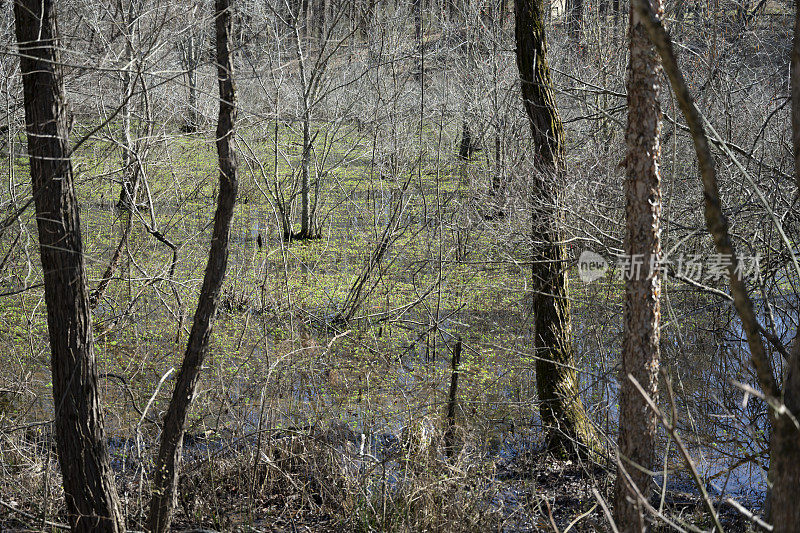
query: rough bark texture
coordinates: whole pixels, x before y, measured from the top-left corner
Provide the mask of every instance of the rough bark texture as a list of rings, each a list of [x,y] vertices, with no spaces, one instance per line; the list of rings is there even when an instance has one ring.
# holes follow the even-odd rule
[[[573,455],[577,451],[597,451],[600,445],[578,394],[578,381],[574,365],[574,354],[571,338],[571,322],[565,261],[567,252],[561,238],[562,216],[558,208],[559,183],[563,176],[564,151],[562,122],[556,107],[550,71],[546,59],[546,46],[544,28],[544,6],[542,0],[515,0],[517,59],[524,106],[530,121],[534,144],[534,160],[535,170],[532,195],[532,254],[534,337],[537,388],[542,422],[546,429],[549,450],[559,456]]]
[[[800,416],[800,339],[796,338],[788,361],[783,395],[779,389],[763,344],[756,315],[744,281],[737,276],[738,260],[729,234],[727,220],[722,210],[714,162],[704,124],[677,63],[670,38],[645,0],[633,0],[633,4],[658,51],[680,107],[691,133],[697,155],[703,188],[706,225],[713,239],[718,252],[731,258],[728,274],[734,305],[741,320],[759,385],[771,406],[772,437],[770,443],[770,460],[774,483],[771,493],[771,516],[775,532],[800,532],[800,482],[800,428],[797,421]]]
[[[800,417],[800,331],[796,336],[786,366],[786,373],[783,384],[783,404],[795,418],[794,422],[788,416],[772,417],[772,432],[770,442],[770,480],[773,484],[768,496],[770,516],[776,531],[800,531],[800,451],[800,430],[795,423]],[[800,195],[800,6],[796,5],[793,49],[791,56],[790,75],[792,103],[792,132],[795,163],[795,179]]]
[[[767,397],[774,399],[779,397],[779,389],[763,344],[756,315],[744,281],[737,274],[738,263],[736,253],[729,234],[727,219],[722,210],[714,161],[703,121],[689,91],[688,86],[678,66],[669,36],[653,13],[650,5],[643,0],[633,0],[633,5],[642,17],[642,21],[662,60],[665,72],[668,76],[678,104],[685,118],[690,131],[698,158],[699,171],[704,192],[704,214],[707,227],[714,241],[717,252],[732,259],[728,268],[729,280],[735,308],[742,322],[742,328],[747,339],[751,359],[760,386]]]
[[[644,531],[646,527],[643,512],[630,483],[634,483],[643,496],[649,497],[651,486],[650,476],[639,468],[652,469],[658,416],[647,405],[628,377],[634,377],[653,401],[657,401],[658,372],[660,355],[659,346],[660,297],[661,287],[657,266],[661,256],[660,239],[661,196],[659,168],[660,152],[661,112],[659,102],[661,62],[636,12],[632,8],[629,21],[629,38],[630,52],[627,73],[627,90],[628,120],[626,134],[627,154],[625,162],[626,230],[625,251],[629,260],[625,284],[624,331],[619,405],[620,409],[618,451],[620,468],[624,468],[628,475],[618,474],[615,487],[614,519],[621,531]],[[652,9],[660,17],[664,11],[660,0],[651,0]]]
[[[51,0],[18,0],[13,4],[23,83],[25,115],[32,183],[44,279],[51,358],[57,452],[62,474],[69,523],[73,531],[124,531],[124,524],[110,466],[97,385],[98,378],[93,344],[92,327],[78,208],[70,157],[61,70],[59,64],[55,5]]]
[[[217,64],[220,103],[216,137],[216,142],[220,171],[220,187],[209,256],[199,300],[181,369],[165,419],[160,447],[154,474],[153,489],[148,526],[152,532],[168,531],[177,496],[177,484],[185,424],[192,399],[195,394],[202,364],[208,349],[208,343],[214,316],[217,310],[220,291],[227,267],[230,229],[238,187],[236,155],[232,143],[235,130],[235,107],[236,97],[233,79],[233,63],[231,55],[231,13],[230,0],[216,0],[215,5]]]
[[[794,153],[795,171],[795,183],[798,188],[798,194],[800,194],[800,6],[796,6],[793,46],[791,54],[790,69],[790,78],[792,105],[792,133]]]
[[[421,0],[412,0],[412,9],[414,14],[415,30],[416,58],[416,69],[414,74],[417,81],[421,81],[423,77],[422,67],[423,67],[422,61],[423,51],[422,31],[423,25]]]
[[[770,468],[772,475],[772,485],[769,495],[770,519],[774,525],[774,532],[800,532],[800,457],[800,430],[797,426],[797,421],[800,417],[800,334],[796,335],[786,370],[783,388],[783,404],[794,417],[794,421],[788,416],[772,417],[772,433],[770,441]]]

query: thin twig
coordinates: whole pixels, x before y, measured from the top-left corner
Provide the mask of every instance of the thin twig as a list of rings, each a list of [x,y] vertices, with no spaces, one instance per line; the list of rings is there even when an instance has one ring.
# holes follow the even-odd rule
[[[45,520],[43,522],[40,518],[19,509],[18,509],[10,504],[0,500],[0,506],[27,518],[35,521],[40,524],[43,523],[48,526],[63,530],[69,531],[71,529],[69,525],[49,521]]]
[[[593,494],[600,505],[609,523],[611,528],[614,533],[620,533],[614,521],[611,513],[605,501],[599,493],[596,488],[593,487],[592,490]]]
[[[674,440],[690,471],[692,477],[711,516],[718,531],[723,533],[724,531],[712,502],[688,451],[678,433],[674,423],[669,421],[650,396],[641,386],[636,378],[629,374],[628,378],[655,414],[660,418],[662,425],[669,433]],[[674,398],[670,380],[666,378],[666,384],[671,404],[674,405]]]

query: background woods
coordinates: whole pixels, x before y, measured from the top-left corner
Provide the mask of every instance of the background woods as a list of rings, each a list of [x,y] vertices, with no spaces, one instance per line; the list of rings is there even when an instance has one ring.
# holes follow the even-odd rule
[[[0,527],[89,531],[212,529],[218,530],[579,531],[798,530],[800,379],[798,228],[800,117],[796,6],[787,1],[449,0],[110,0],[15,0],[0,8]]]

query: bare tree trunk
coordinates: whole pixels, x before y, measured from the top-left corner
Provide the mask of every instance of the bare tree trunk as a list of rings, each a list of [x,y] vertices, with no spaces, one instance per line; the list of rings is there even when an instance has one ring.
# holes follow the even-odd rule
[[[109,263],[97,287],[90,294],[90,308],[94,310],[105,292],[119,263],[132,226],[132,211],[136,205],[140,173],[134,152],[135,148],[131,133],[132,109],[131,101],[136,83],[135,78],[132,74],[135,62],[134,45],[133,47],[135,18],[134,16],[135,0],[130,0],[126,9],[122,1],[119,5],[120,11],[126,11],[125,29],[126,51],[125,55],[126,63],[123,73],[123,99],[121,112],[123,137],[122,142],[122,180],[119,198],[117,204],[117,209],[122,211],[123,224],[121,237]]]
[[[773,472],[773,484],[771,492],[771,517],[775,532],[797,532],[800,521],[800,482],[800,427],[797,422],[800,417],[800,339],[796,338],[787,365],[787,374],[783,381],[783,395],[774,375],[762,340],[756,315],[744,281],[738,276],[739,262],[729,234],[727,220],[722,210],[714,159],[710,150],[704,124],[677,63],[670,38],[652,11],[651,6],[643,0],[632,1],[661,57],[676,98],[689,128],[695,146],[704,193],[705,214],[706,224],[719,253],[729,258],[728,275],[734,305],[741,321],[758,382],[770,407],[770,416],[773,432],[770,441],[770,461]]]
[[[458,156],[462,161],[468,161],[471,159],[473,148],[473,142],[470,127],[465,113],[462,119],[462,130]]]
[[[770,478],[772,485],[768,494],[769,504],[769,519],[774,525],[774,532],[797,532],[800,527],[800,483],[800,431],[796,422],[800,417],[800,332],[795,337],[789,360],[786,366],[786,374],[783,385],[783,403],[787,410],[794,416],[795,420],[785,415],[778,417],[771,415],[772,431],[770,442]]]
[[[370,37],[372,27],[374,20],[374,15],[376,7],[375,4],[375,0],[363,0],[358,16],[359,30],[361,39],[366,43]]]
[[[301,239],[307,239],[313,237],[313,224],[311,206],[311,177],[310,162],[311,150],[310,111],[306,108],[303,119],[303,150],[301,158],[301,226],[300,233],[297,237]]]
[[[792,121],[792,136],[794,152],[795,174],[795,184],[800,195],[800,6],[796,6],[794,32],[794,36],[790,62],[790,80],[792,104],[792,109],[791,113]]]
[[[199,127],[199,120],[197,80],[197,68],[199,64],[200,42],[200,38],[192,31],[188,37],[181,44],[181,51],[183,63],[186,71],[186,77],[188,88],[188,111],[189,115],[186,123],[183,130],[188,133],[194,133],[198,131]]]
[[[310,23],[313,37],[318,41],[320,41],[324,35],[323,21],[324,19],[324,0],[313,0],[312,5],[312,10]]]
[[[303,151],[301,155],[301,189],[300,193],[301,207],[301,228],[299,233],[290,235],[293,239],[310,239],[315,237],[313,214],[311,203],[311,159],[314,138],[311,133],[312,109],[312,103],[314,92],[312,85],[314,76],[307,72],[305,58],[296,19],[294,19],[292,30],[295,42],[295,52],[298,63],[301,87],[301,98],[303,106]]]
[[[131,132],[132,112],[132,105],[131,101],[136,83],[135,78],[132,71],[135,63],[134,40],[135,19],[134,15],[135,5],[135,0],[129,0],[127,10],[122,2],[120,2],[120,10],[125,12],[125,36],[126,44],[125,59],[126,63],[122,73],[123,79],[123,99],[121,112],[122,124],[122,184],[117,207],[122,210],[131,210],[136,202],[136,197],[138,186],[138,174]]]
[[[89,298],[90,308],[94,310],[104,295],[111,281],[115,271],[118,266],[129,237],[132,226],[132,214],[128,210],[124,215],[124,219],[121,236],[117,246],[97,286],[90,294]]]
[[[187,130],[191,133],[196,133],[199,129],[199,117],[197,91],[197,68],[198,60],[197,55],[199,51],[197,49],[198,44],[195,41],[195,36],[191,37],[189,48],[192,52],[188,74],[189,93],[190,121]]]
[[[622,531],[645,531],[646,527],[643,511],[633,486],[647,499],[651,490],[650,471],[654,460],[657,416],[646,404],[628,376],[634,377],[653,400],[657,401],[658,372],[660,356],[659,344],[660,300],[661,284],[658,269],[661,253],[660,240],[661,194],[659,167],[660,154],[661,110],[659,102],[661,62],[636,12],[631,8],[629,23],[630,52],[627,73],[628,124],[626,133],[627,155],[625,163],[627,177],[625,182],[626,204],[626,231],[625,250],[629,262],[625,282],[624,332],[620,380],[618,457],[618,473],[615,486],[614,519]],[[655,13],[660,17],[664,14],[661,0],[650,0]]]
[[[321,33],[323,38],[326,38],[328,34],[331,20],[331,0],[323,0],[322,15],[322,28]],[[321,46],[325,46],[322,43]]]
[[[457,404],[458,377],[462,347],[462,339],[459,337],[454,347],[451,358],[451,379],[448,397],[446,416],[446,428],[444,437],[445,443],[445,451],[448,457],[452,459],[455,449],[456,412]]]
[[[227,268],[230,228],[238,189],[236,156],[233,145],[236,113],[236,94],[233,79],[233,63],[231,49],[231,11],[230,0],[216,0],[215,5],[217,64],[219,91],[219,112],[216,136],[216,142],[220,171],[219,179],[220,187],[209,256],[199,300],[181,369],[165,419],[153,482],[154,486],[148,521],[149,528],[153,533],[168,531],[176,502],[178,477],[185,423],[196,390],[201,368],[206,354],[214,316],[217,310],[220,291]]]
[[[770,441],[770,460],[768,480],[772,483],[767,496],[768,519],[774,524],[776,531],[789,531],[785,527],[790,524],[800,527],[800,473],[800,429],[787,416],[779,417],[771,416],[772,430]],[[800,196],[800,6],[796,5],[795,16],[794,37],[790,63],[790,77],[792,104],[792,135],[795,164],[795,182]],[[786,407],[796,418],[800,418],[800,331],[795,337],[786,368],[786,373],[783,385],[783,402]],[[789,223],[798,224],[797,218]]]
[[[309,42],[314,34],[313,31],[314,4],[314,0],[304,0],[303,6],[304,10],[304,35],[307,43]]]
[[[582,33],[583,11],[583,0],[566,0],[566,8],[567,24],[569,33],[575,45],[581,43]]]
[[[534,143],[535,176],[533,180],[532,233],[533,247],[532,254],[534,334],[537,384],[542,422],[548,433],[548,449],[558,456],[574,455],[577,450],[591,453],[599,449],[599,442],[587,416],[579,395],[574,353],[571,337],[571,322],[565,261],[566,251],[561,237],[562,217],[558,208],[559,181],[564,177],[563,125],[556,107],[551,76],[547,61],[542,0],[515,0],[517,58],[523,101],[530,122]]]
[[[125,529],[111,470],[97,384],[98,380],[79,216],[70,156],[61,67],[59,61],[54,1],[48,0],[15,0],[14,9],[17,41],[19,45],[30,168],[44,279],[51,361],[57,451],[62,474],[68,518],[73,531],[80,532],[100,531],[117,532]]]
[[[422,61],[423,47],[423,38],[422,29],[423,25],[422,14],[422,0],[413,0],[412,9],[414,14],[415,32],[416,56],[416,63],[415,78],[421,82],[423,79],[423,65]]]

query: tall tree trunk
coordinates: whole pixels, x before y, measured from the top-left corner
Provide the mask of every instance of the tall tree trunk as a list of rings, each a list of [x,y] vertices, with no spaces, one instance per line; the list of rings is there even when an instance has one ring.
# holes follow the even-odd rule
[[[304,17],[305,31],[304,35],[307,43],[310,41],[314,34],[313,30],[314,22],[314,0],[305,0],[304,5]]]
[[[551,76],[547,60],[544,26],[544,0],[515,0],[517,59],[524,106],[530,121],[534,144],[534,165],[532,220],[532,255],[534,335],[537,384],[542,422],[548,433],[548,449],[558,456],[572,455],[577,451],[593,452],[599,449],[599,442],[579,397],[574,352],[571,339],[571,323],[566,270],[566,250],[561,237],[562,216],[558,206],[560,183],[564,176],[563,126],[556,107]]]
[[[236,154],[233,146],[236,112],[236,95],[233,77],[233,65],[231,49],[231,11],[230,0],[216,0],[215,7],[217,70],[219,89],[219,111],[216,135],[216,143],[220,172],[219,179],[220,187],[209,256],[199,299],[183,362],[166,416],[156,466],[148,526],[152,532],[163,532],[169,529],[172,512],[176,503],[178,478],[185,424],[190,406],[196,390],[201,368],[206,354],[214,316],[217,310],[220,291],[227,268],[229,236],[238,187]]]
[[[468,161],[471,159],[473,148],[473,142],[470,127],[465,113],[462,119],[462,135],[459,148],[458,158],[464,161]]]
[[[578,44],[581,42],[582,34],[583,10],[583,0],[566,0],[566,8],[567,24],[569,32],[574,44]]]
[[[199,131],[199,116],[197,90],[197,68],[198,62],[197,55],[199,51],[197,49],[198,44],[195,41],[194,35],[190,42],[190,49],[193,50],[193,53],[188,73],[189,93],[190,120],[188,132],[193,133]]]
[[[628,377],[632,376],[656,402],[660,353],[659,346],[660,299],[661,285],[658,269],[661,254],[660,241],[661,193],[659,170],[661,121],[660,92],[661,62],[635,10],[631,8],[629,23],[630,52],[627,73],[628,123],[626,133],[627,155],[625,161],[626,229],[625,250],[629,262],[625,278],[624,330],[620,381],[618,454],[620,471],[616,479],[614,515],[615,521],[622,531],[644,531],[646,527],[644,515],[632,484],[646,497],[650,495],[651,484],[649,474],[654,458],[657,419]],[[662,0],[648,0],[659,17],[663,15]]]
[[[306,69],[306,63],[302,43],[296,21],[295,19],[292,30],[295,42],[295,52],[298,64],[300,79],[301,98],[303,107],[303,150],[301,156],[300,176],[301,182],[300,198],[301,204],[301,228],[299,233],[290,235],[292,238],[303,239],[310,239],[315,237],[314,228],[313,212],[311,204],[311,160],[314,139],[311,132],[312,110],[314,91],[312,86],[314,82]]]
[[[310,165],[311,149],[310,112],[307,108],[303,120],[303,150],[301,158],[301,226],[300,233],[297,237],[301,239],[308,239],[313,237],[313,225],[311,205],[311,172]]]
[[[97,383],[97,372],[79,216],[70,156],[67,121],[64,106],[63,78],[59,60],[54,1],[50,0],[16,0],[14,4],[16,36],[19,45],[30,168],[44,279],[51,361],[57,452],[62,474],[68,518],[73,531],[124,531],[125,527],[110,466]]]
[[[328,34],[331,21],[331,0],[323,0],[322,9],[322,38],[326,38]],[[325,46],[323,42],[320,46]]]
[[[800,528],[800,457],[800,429],[797,425],[797,420],[800,420],[800,332],[795,337],[786,368],[786,374],[783,384],[783,404],[796,420],[785,415],[778,417],[771,415],[772,431],[770,442],[770,480],[772,485],[768,494],[769,502],[769,519],[774,525],[774,532],[797,532]]]
[[[135,204],[138,185],[138,174],[131,132],[132,123],[132,105],[131,101],[136,83],[135,78],[132,71],[136,60],[134,49],[134,35],[135,21],[134,14],[135,4],[134,0],[129,0],[127,9],[121,1],[119,7],[125,14],[125,66],[122,73],[123,91],[123,99],[121,112],[122,124],[122,184],[117,207],[122,210],[131,210]]]
[[[135,150],[131,134],[132,110],[131,101],[136,83],[132,72],[136,58],[133,45],[135,20],[134,16],[135,0],[130,0],[126,9],[124,2],[120,1],[119,6],[120,11],[126,12],[125,27],[125,56],[126,62],[122,75],[123,97],[121,113],[123,138],[121,143],[122,153],[122,180],[119,198],[116,205],[117,209],[122,211],[122,232],[119,242],[97,287],[90,294],[90,308],[94,310],[105,292],[119,263],[132,226],[132,211],[135,207],[139,183],[139,167],[136,161]]]
[[[794,152],[795,174],[795,184],[797,188],[797,194],[800,195],[800,5],[796,5],[794,28],[794,36],[790,62],[790,81],[792,104],[791,112],[792,136]]]
[[[104,296],[122,257],[122,254],[128,241],[132,227],[132,214],[129,209],[123,214],[123,219],[120,239],[105,270],[103,275],[95,289],[91,292],[89,297],[90,309],[94,310]]]
[[[416,63],[415,78],[419,81],[423,81],[423,36],[422,31],[423,27],[422,12],[422,0],[413,0],[412,4],[412,8],[414,15],[416,55]]]
[[[729,233],[727,220],[722,209],[714,159],[711,153],[704,124],[677,63],[670,38],[645,0],[631,0],[658,51],[671,84],[678,104],[689,128],[695,146],[704,193],[704,204],[706,224],[715,244],[718,253],[731,259],[728,270],[731,295],[745,335],[758,383],[770,405],[770,417],[773,431],[770,443],[770,463],[774,472],[771,496],[771,510],[774,532],[797,532],[800,521],[800,482],[800,424],[800,338],[796,337],[787,363],[782,394],[771,367],[759,329],[758,320],[744,280],[739,277],[739,261]]]
[[[772,484],[768,493],[768,518],[775,526],[775,531],[788,531],[787,526],[793,524],[800,528],[800,474],[800,429],[786,416],[777,418],[772,415],[771,424],[769,480]],[[796,5],[793,46],[790,63],[790,76],[792,107],[792,134],[795,164],[795,180],[797,187],[797,194],[800,195],[800,6]],[[786,370],[783,386],[783,403],[796,419],[800,419],[800,331],[795,337]],[[796,217],[791,223],[796,224],[800,223]]]
[[[198,131],[199,127],[199,120],[197,80],[197,70],[199,63],[199,56],[201,43],[199,36],[194,35],[194,32],[190,32],[190,34],[181,44],[181,50],[184,67],[186,71],[186,77],[188,88],[188,113],[187,122],[183,130],[188,133],[194,133]]]

